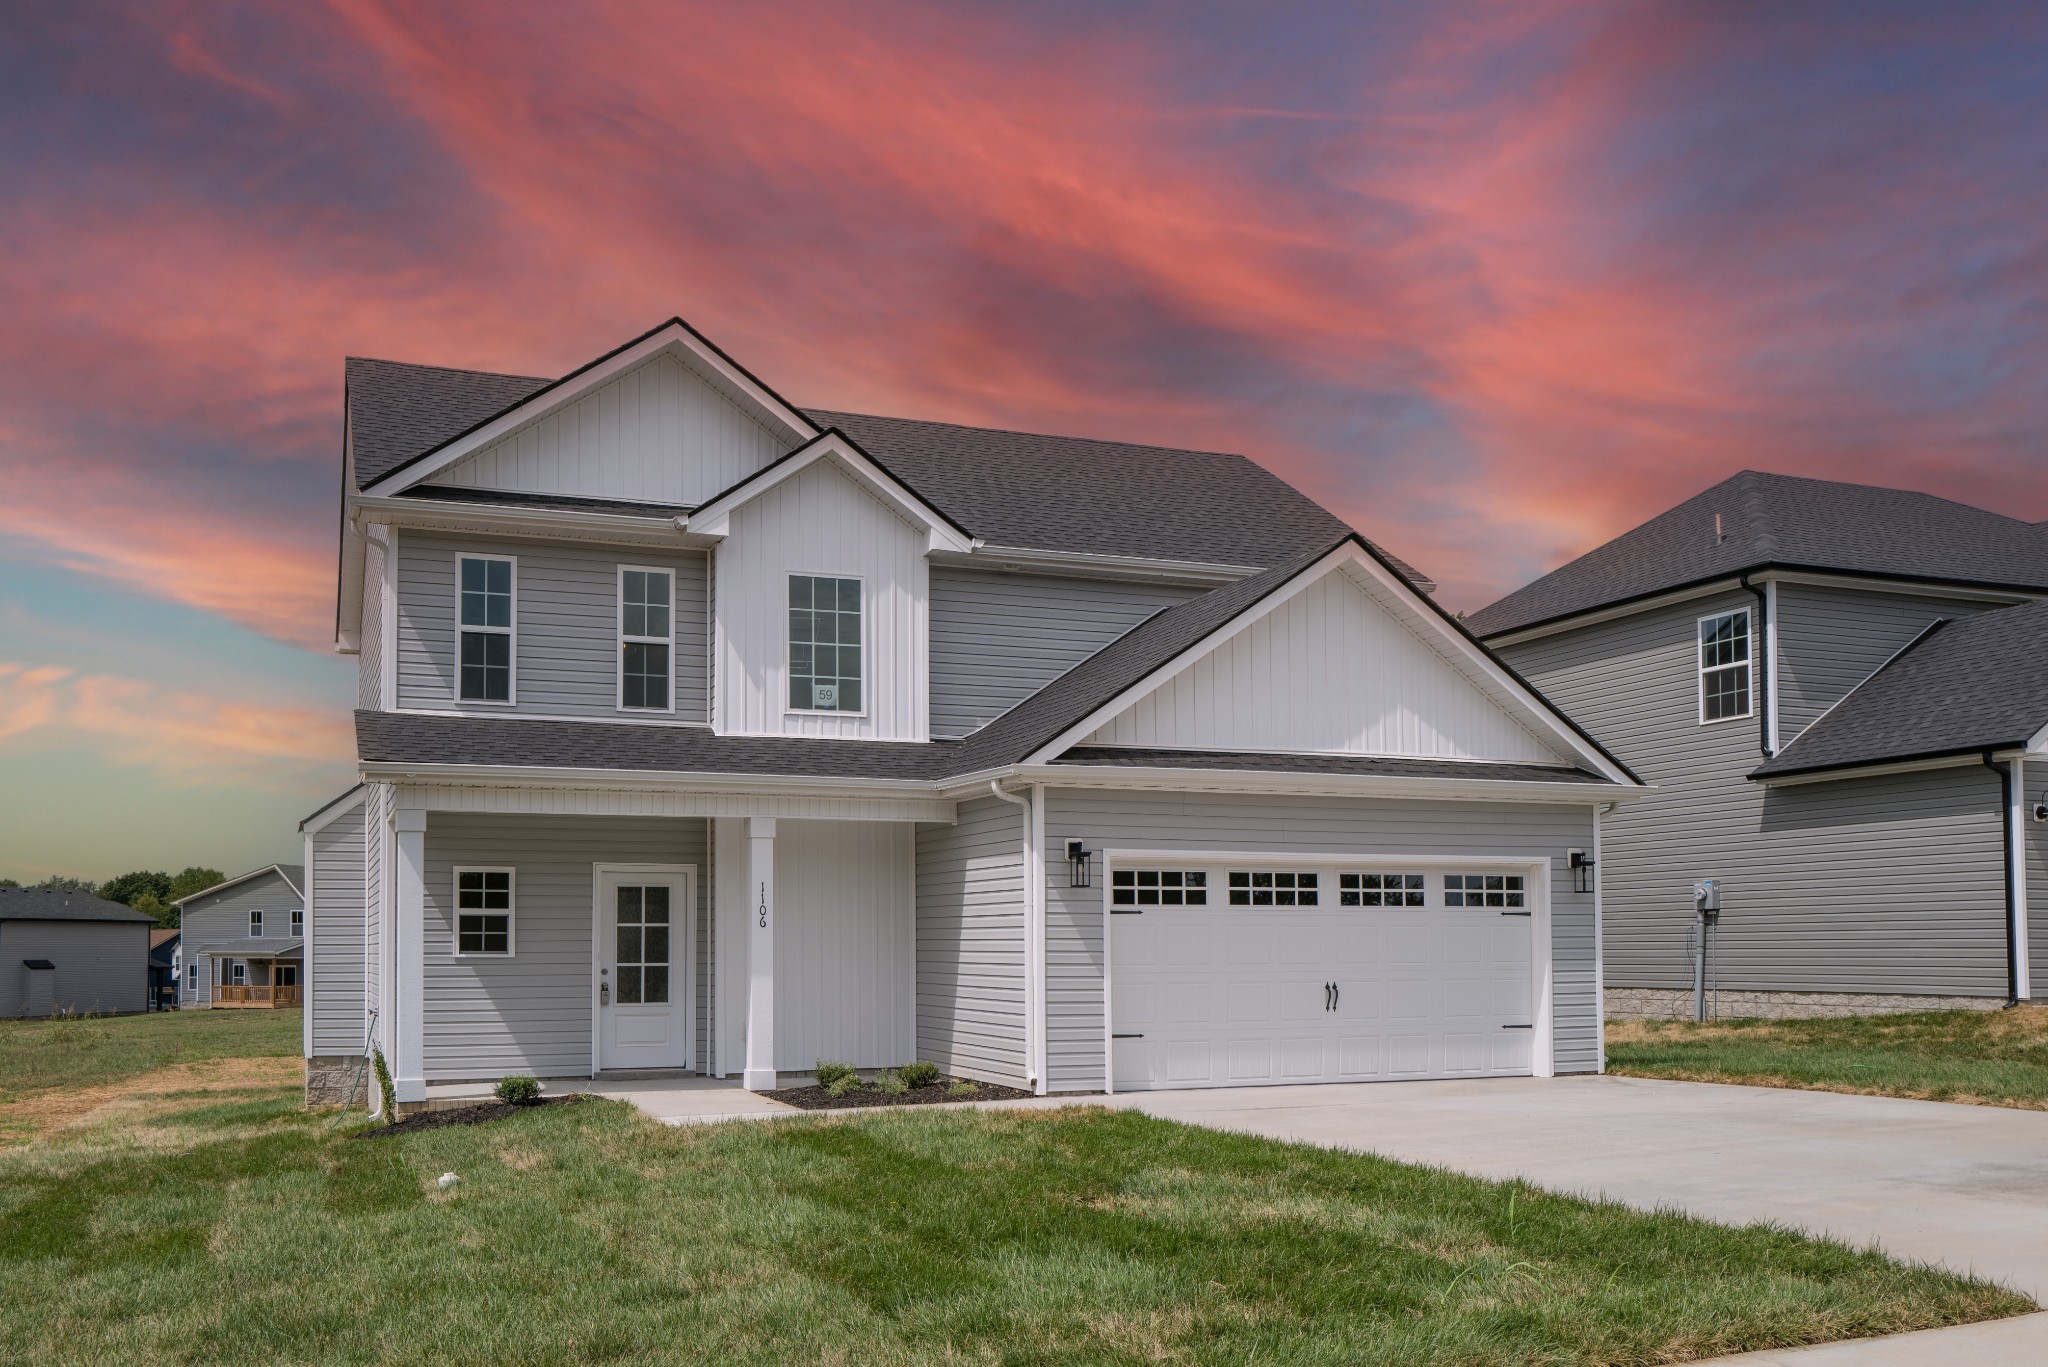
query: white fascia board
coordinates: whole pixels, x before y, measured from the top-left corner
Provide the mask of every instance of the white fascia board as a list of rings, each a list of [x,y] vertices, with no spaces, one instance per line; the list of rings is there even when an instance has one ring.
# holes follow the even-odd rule
[[[2038,755],[2048,751],[2048,724],[2033,735],[2026,744],[2026,753],[2030,755]]]
[[[215,894],[256,878],[275,872],[297,894],[300,890],[279,865],[262,866],[176,900],[170,905],[182,908],[186,903]]]
[[[1200,586],[1217,586],[1237,581],[1260,572],[1260,567],[1113,555],[1095,555],[983,544],[970,554],[943,552],[933,554],[933,563],[991,572],[1020,572],[1095,579],[1182,583]]]
[[[475,786],[558,787],[628,791],[665,790],[697,793],[754,794],[792,797],[937,797],[936,787],[930,780],[723,774],[711,774],[686,771],[641,771],[549,766],[414,764],[399,762],[364,762],[358,766],[366,781],[394,783],[448,783]]]
[[[1024,764],[1015,770],[1019,779],[1070,788],[1192,791],[1265,795],[1292,795],[1456,801],[1512,801],[1585,805],[1589,803],[1634,801],[1654,790],[1646,787],[1578,782],[1305,773],[1289,771],[1203,770],[1161,767]]]
[[[352,503],[354,522],[457,532],[514,533],[530,536],[586,540],[625,541],[675,547],[683,544],[683,519],[664,516],[462,503],[458,500],[436,500],[359,496]]]
[[[1485,649],[1443,621],[1414,588],[1348,540],[1282,586],[1096,710],[1025,759],[1026,764],[1042,763],[1060,754],[1328,574],[1347,567],[1361,571],[1382,587],[1393,603],[1406,609],[1410,627],[1431,634],[1449,647],[1447,655],[1472,682],[1492,693],[1496,702],[1515,713],[1540,736],[1546,736],[1611,782],[1630,787],[1641,786],[1562,720],[1557,711],[1513,677]]]
[[[792,439],[800,442],[816,436],[817,427],[720,355],[678,321],[672,321],[638,341],[541,392],[423,459],[387,474],[363,491],[367,496],[389,495],[426,481],[452,465],[570,403],[624,373],[667,352],[771,426],[785,430]]]
[[[354,496],[355,480],[352,444],[348,420],[345,414],[344,447],[344,499],[339,540],[336,629],[335,648],[338,654],[357,654],[360,649],[363,580],[365,555],[362,529],[355,524],[355,514],[350,501]]]
[[[1983,754],[1980,750],[1967,753],[1933,757],[1925,759],[1842,767],[1780,775],[1763,776],[1752,780],[1766,787],[1783,787],[1845,780],[1860,779],[1982,764]],[[1993,760],[2005,760],[2025,754],[2021,749],[2000,749],[1993,752]]]
[[[836,433],[826,433],[692,512],[686,521],[690,536],[723,540],[729,533],[732,512],[826,459],[836,460],[844,471],[905,520],[926,530],[929,551],[971,552],[979,543],[953,526],[918,495]]]
[[[298,830],[305,836],[309,838],[344,814],[364,804],[368,796],[367,785],[359,784],[349,791],[317,811],[298,824]],[[306,863],[310,880],[311,862]]]

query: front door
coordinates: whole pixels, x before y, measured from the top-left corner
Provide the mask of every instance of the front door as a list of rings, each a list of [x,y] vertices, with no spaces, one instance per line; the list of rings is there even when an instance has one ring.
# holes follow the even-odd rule
[[[598,1019],[599,1067],[608,1069],[683,1068],[688,1063],[688,1005],[691,999],[686,948],[693,921],[692,877],[686,872],[661,873],[607,872],[600,878]]]

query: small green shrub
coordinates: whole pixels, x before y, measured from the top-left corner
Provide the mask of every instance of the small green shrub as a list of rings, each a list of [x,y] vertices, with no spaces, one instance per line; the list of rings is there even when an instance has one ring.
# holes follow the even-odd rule
[[[515,1105],[535,1105],[541,1100],[542,1092],[538,1080],[529,1075],[513,1075],[501,1079],[494,1088],[494,1094],[501,1101]]]
[[[862,1083],[858,1073],[850,1070],[842,1074],[836,1074],[831,1082],[824,1085],[829,1096],[840,1097],[861,1089]]]
[[[912,1089],[928,1087],[937,1082],[940,1076],[940,1070],[936,1064],[925,1060],[918,1060],[904,1066],[898,1071],[905,1084]]]
[[[908,1090],[904,1078],[897,1070],[884,1069],[877,1073],[871,1085],[874,1090],[885,1095],[898,1095]]]
[[[384,1124],[393,1124],[397,1120],[394,1083],[387,1063],[380,1046],[373,1045],[372,1063],[379,1090],[381,1105],[381,1119]]]
[[[975,1082],[963,1079],[954,1081],[948,1088],[948,1095],[955,1097],[970,1097],[976,1095],[979,1090],[979,1085]]]
[[[814,1073],[817,1083],[829,1090],[836,1082],[850,1078],[857,1084],[858,1080],[857,1072],[853,1065],[846,1063],[820,1059],[815,1062]]]

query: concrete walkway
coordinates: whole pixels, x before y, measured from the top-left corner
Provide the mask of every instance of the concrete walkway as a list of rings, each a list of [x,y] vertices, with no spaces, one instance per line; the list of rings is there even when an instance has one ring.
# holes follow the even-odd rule
[[[1675,1207],[1730,1224],[1772,1220],[2001,1282],[2039,1300],[2048,1299],[2048,1114],[1872,1097],[1610,1077],[1578,1077],[1170,1092],[1107,1100],[1164,1117],[1226,1129],[1363,1151],[1499,1178],[1518,1176],[1551,1190],[1601,1195],[1646,1208]],[[1991,1324],[1727,1360],[1776,1367],[1901,1367],[1905,1364],[2048,1364],[2048,1313]]]

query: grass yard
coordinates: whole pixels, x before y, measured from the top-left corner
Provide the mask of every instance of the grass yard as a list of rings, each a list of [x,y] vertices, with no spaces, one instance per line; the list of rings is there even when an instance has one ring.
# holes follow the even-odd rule
[[[266,1010],[240,1009],[149,1013],[140,1015],[0,1021],[0,1145],[23,1142],[50,1126],[67,1123],[133,1095],[256,1082],[274,1086],[301,1076],[302,1012],[297,1009]]]
[[[221,1361],[351,1363],[788,1362],[1644,1364],[2003,1316],[2033,1308],[2020,1296],[1771,1228],[1733,1229],[1361,1157],[1200,1130],[1121,1111],[909,1111],[692,1128],[660,1127],[615,1101],[543,1108],[486,1126],[365,1140],[299,1108],[293,1089],[252,1084],[233,1092],[130,1095],[117,1117],[88,1118],[0,1152],[0,1360],[60,1364]]]
[[[1609,1022],[1608,1071],[1637,1076],[1836,1091],[2030,1109],[2048,1109],[2048,1007],[2022,1007],[1996,1012],[1956,1011],[1785,1021],[1738,1020],[1696,1025],[1690,1022]]]

